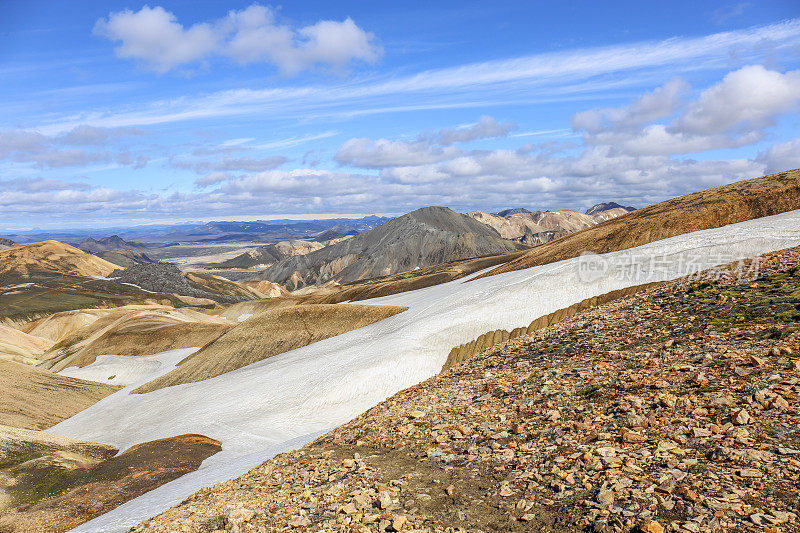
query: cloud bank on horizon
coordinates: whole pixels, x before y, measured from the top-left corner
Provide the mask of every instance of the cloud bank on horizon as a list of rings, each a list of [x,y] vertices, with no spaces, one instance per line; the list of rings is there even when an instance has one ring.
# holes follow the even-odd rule
[[[413,12],[407,21],[390,13],[365,12],[362,23],[354,6],[330,6],[330,18],[310,12],[288,14],[271,6],[252,4],[220,14],[210,5],[189,16],[167,5],[82,13],[83,29],[65,47],[73,61],[46,68],[48,57],[18,50],[19,61],[0,61],[6,79],[19,78],[20,87],[5,87],[0,126],[0,228],[94,225],[194,219],[208,216],[251,218],[275,214],[342,213],[400,213],[425,205],[443,205],[462,210],[525,206],[533,208],[580,208],[608,199],[641,206],[703,188],[800,166],[800,17],[769,21],[774,12],[762,12],[767,24],[739,27],[742,13],[760,8],[731,4],[729,11],[709,11],[704,34],[632,41],[605,35],[602,43],[554,48],[516,36],[514,50],[531,53],[502,56],[503,49],[470,48],[471,25],[493,14],[480,13],[452,31],[457,43],[424,41],[430,30],[413,33]],[[489,32],[490,44],[503,39]],[[23,89],[37,79],[37,90]]]

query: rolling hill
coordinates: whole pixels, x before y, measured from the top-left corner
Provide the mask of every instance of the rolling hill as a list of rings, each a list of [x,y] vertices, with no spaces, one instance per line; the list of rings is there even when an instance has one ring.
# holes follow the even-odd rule
[[[200,350],[181,361],[175,369],[136,389],[132,393],[145,393],[165,387],[209,379],[278,354],[365,326],[404,311],[404,307],[343,304],[339,305],[297,305],[263,311],[252,316]]]

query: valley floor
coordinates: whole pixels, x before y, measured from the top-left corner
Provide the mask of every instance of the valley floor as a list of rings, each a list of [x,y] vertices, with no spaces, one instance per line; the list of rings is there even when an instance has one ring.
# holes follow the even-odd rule
[[[720,279],[671,281],[604,306],[584,311],[558,324],[495,347],[435,377],[400,392],[355,419],[298,450],[279,455],[239,477],[202,490],[174,508],[134,528],[136,532],[276,531],[280,530],[375,531],[425,530],[432,531],[632,531],[800,531],[800,357],[800,247],[764,256],[759,279],[739,282],[731,272]]]

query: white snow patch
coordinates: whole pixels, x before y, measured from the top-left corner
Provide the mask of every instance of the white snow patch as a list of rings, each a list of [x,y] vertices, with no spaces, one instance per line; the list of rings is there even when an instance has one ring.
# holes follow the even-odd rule
[[[206,460],[198,471],[181,477],[73,530],[80,532],[120,532],[176,504],[200,488],[240,474],[275,454],[299,446],[324,432],[351,419],[391,395],[438,373],[452,347],[468,342],[487,331],[525,326],[536,318],[596,295],[648,281],[671,280],[686,273],[679,257],[689,251],[696,266],[706,269],[737,258],[746,258],[800,244],[800,210],[710,230],[700,231],[605,255],[607,259],[626,263],[645,272],[650,264],[640,254],[656,254],[662,262],[648,280],[609,276],[587,284],[580,281],[577,272],[578,258],[466,282],[461,280],[360,303],[408,306],[409,310],[374,324],[285,353],[202,382],[179,385],[141,395],[129,395],[129,386],[48,430],[56,434],[112,444],[123,449],[140,442],[187,433],[199,433],[223,441],[222,451]]]
[[[253,313],[244,313],[240,315],[239,315],[237,319],[239,322],[243,322],[252,317],[253,315]]]
[[[84,367],[70,367],[58,373],[66,376],[118,385],[128,386],[145,383],[173,369],[178,362],[199,348],[189,348],[187,349],[177,349],[152,355],[138,356],[116,355],[99,355],[94,362]]]

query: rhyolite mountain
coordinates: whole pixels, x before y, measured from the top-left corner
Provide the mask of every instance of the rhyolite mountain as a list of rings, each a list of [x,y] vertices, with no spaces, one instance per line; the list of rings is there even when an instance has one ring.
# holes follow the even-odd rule
[[[637,209],[630,206],[624,206],[612,201],[613,202],[608,202],[597,204],[586,210],[584,214],[591,215],[596,215],[602,212],[620,208],[625,210],[629,212]]]
[[[568,209],[553,211],[530,211],[524,208],[516,208],[503,210],[496,213],[489,213],[481,211],[473,211],[466,214],[468,216],[495,229],[504,238],[515,240],[527,245],[536,246],[565,236],[571,233],[593,226],[610,219],[626,214],[633,209],[611,202],[604,204],[599,204],[593,207],[586,213]]]
[[[225,269],[235,269],[250,268],[260,266],[269,266],[283,259],[296,255],[303,255],[321,249],[325,245],[315,240],[311,241],[294,239],[294,240],[283,241],[249,250],[235,257],[214,265],[214,268]]]
[[[154,261],[142,251],[146,249],[147,245],[141,243],[126,241],[117,235],[114,235],[97,240],[90,237],[85,239],[75,246],[82,250],[93,254],[117,265],[124,267],[128,267],[135,264],[150,263]]]
[[[98,240],[90,237],[85,239],[76,245],[76,247],[87,252],[96,253],[112,250],[139,250],[147,247],[146,245],[136,242],[130,242],[123,239],[117,235],[112,235]]]
[[[501,253],[524,248],[521,244],[502,238],[496,230],[471,218],[444,207],[425,207],[391,220],[376,228],[311,253],[284,259],[253,277],[282,284],[291,290],[310,285],[317,285],[332,281],[343,283],[377,277],[467,258]]]

